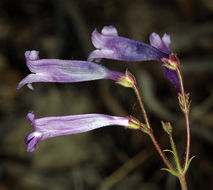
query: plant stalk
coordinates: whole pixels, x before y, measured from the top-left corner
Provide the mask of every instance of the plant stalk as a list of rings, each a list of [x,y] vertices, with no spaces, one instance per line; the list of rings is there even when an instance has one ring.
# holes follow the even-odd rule
[[[133,88],[137,97],[138,101],[140,105],[141,110],[143,114],[145,121],[146,124],[149,129],[151,129],[149,122],[148,117],[146,113],[146,111],[143,103],[142,98],[140,95],[137,85],[135,84]]]
[[[148,116],[147,116],[145,108],[143,103],[142,98],[139,93],[137,85],[135,84],[133,87],[133,88],[135,92],[140,105],[140,107],[142,111],[145,121],[147,127],[149,132],[149,135],[154,145],[161,157],[166,166],[171,170],[175,172],[175,170],[163,152],[160,147],[156,139],[153,134],[152,130],[149,123]]]
[[[177,70],[178,77],[180,82],[182,97],[183,97],[184,109],[183,113],[184,113],[186,124],[186,147],[185,156],[184,171],[186,168],[189,160],[190,148],[190,132],[189,115],[189,110],[187,106],[185,93],[184,88],[182,77],[179,67]]]
[[[178,177],[180,182],[181,188],[183,190],[187,190],[188,188],[187,187],[186,178],[185,180],[185,175]]]
[[[166,166],[171,170],[175,172],[177,172],[175,170],[165,155],[161,149],[158,143],[153,134],[152,130],[149,130],[149,135],[154,145],[161,157]]]

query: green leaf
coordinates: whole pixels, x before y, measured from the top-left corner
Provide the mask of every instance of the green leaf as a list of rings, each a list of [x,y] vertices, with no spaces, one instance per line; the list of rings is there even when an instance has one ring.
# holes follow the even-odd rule
[[[179,176],[179,174],[175,171],[173,171],[167,168],[161,168],[161,170],[166,171],[170,173],[175,176]]]
[[[164,149],[163,152],[169,152],[173,154],[174,156],[174,152],[172,150],[168,149]]]
[[[185,174],[187,171],[189,167],[191,162],[196,156],[192,156],[189,160],[185,169],[183,173]]]

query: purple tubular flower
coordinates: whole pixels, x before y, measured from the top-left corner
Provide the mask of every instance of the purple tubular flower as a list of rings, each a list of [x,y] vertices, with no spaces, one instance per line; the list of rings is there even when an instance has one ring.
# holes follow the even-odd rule
[[[97,49],[90,53],[88,60],[91,61],[95,60],[99,60],[102,58],[112,59],[124,61],[135,61],[156,60],[160,60],[162,56],[163,57],[168,55],[167,54],[161,51],[160,51],[156,48],[147,44],[119,36],[118,35],[116,28],[112,26],[105,26],[102,30],[101,34],[95,29],[92,34],[92,42],[93,44]]]
[[[21,80],[17,87],[19,89],[26,84],[32,90],[34,90],[32,83],[39,82],[67,82],[65,83],[72,82],[78,82],[94,80],[105,79],[110,79],[119,82],[118,78],[126,74],[115,71],[110,70],[103,66],[87,61],[66,60],[52,59],[39,59],[39,52],[34,50],[31,51],[26,51],[25,54],[26,62],[29,69],[32,73],[27,76]]]
[[[37,143],[46,139],[58,136],[59,136],[82,133],[106,126],[115,125],[127,127],[129,126],[130,117],[123,117],[113,116],[101,114],[90,114],[76,115],[66,116],[50,117],[46,117],[38,119],[35,119],[35,117],[33,111],[29,111],[27,115],[27,119],[31,122],[35,129],[35,132],[30,133],[25,139],[24,142],[27,147],[27,152],[31,152],[35,151]]]
[[[171,43],[170,35],[164,34],[162,38],[157,34],[153,32],[150,36],[150,41],[151,45],[150,45],[130,39],[123,37],[118,36],[118,33],[115,27],[111,26],[105,26],[100,34],[95,28],[92,34],[92,42],[96,49],[97,50],[92,51],[88,57],[88,61],[99,61],[103,58],[118,60],[125,61],[142,61],[155,60],[159,61],[163,63],[161,59],[165,58],[169,59],[170,52],[169,47]],[[180,93],[180,86],[178,78],[176,71],[171,70],[167,68],[163,68],[164,72],[169,81],[173,83],[173,84]]]
[[[170,43],[171,45],[171,40],[170,35],[169,35],[165,33],[161,39],[159,35],[155,33],[152,33],[150,36],[150,42],[151,46],[152,46],[160,50],[161,51],[166,53],[168,55],[165,57],[161,57],[161,60],[159,60],[163,65],[164,63],[162,62],[162,58],[166,58],[168,59],[171,53],[170,48],[169,50]],[[176,88],[178,92],[181,92],[180,82],[176,71],[174,70],[172,70],[166,67],[163,67],[163,69],[164,73],[167,78]]]

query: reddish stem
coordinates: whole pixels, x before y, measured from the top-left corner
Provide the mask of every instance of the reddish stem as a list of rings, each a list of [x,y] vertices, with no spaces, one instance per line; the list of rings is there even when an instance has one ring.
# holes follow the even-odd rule
[[[152,130],[149,130],[149,135],[154,145],[161,157],[164,162],[169,169],[175,172],[175,170],[165,155],[161,149],[159,145],[152,132]]]
[[[189,117],[188,113],[189,112],[185,113],[186,125],[187,136],[186,139],[187,137],[186,147],[185,160],[184,167],[184,171],[186,168],[188,163],[190,150],[190,132]]]
[[[161,157],[164,162],[169,169],[175,172],[175,170],[163,152],[160,147],[157,141],[154,136],[151,128],[149,122],[143,102],[139,92],[138,89],[137,85],[135,84],[133,87],[133,88],[135,92],[140,105],[141,110],[142,110],[146,125],[148,129],[149,133],[148,133],[154,145]]]
[[[182,76],[179,68],[178,67],[177,72],[179,78],[181,89],[182,96],[183,100],[184,108],[183,112],[185,116],[186,124],[186,134],[187,132],[186,139],[186,149],[185,156],[184,171],[186,168],[188,163],[190,151],[190,131],[189,116],[189,108],[186,106],[188,106],[186,102],[186,98],[183,84]]]

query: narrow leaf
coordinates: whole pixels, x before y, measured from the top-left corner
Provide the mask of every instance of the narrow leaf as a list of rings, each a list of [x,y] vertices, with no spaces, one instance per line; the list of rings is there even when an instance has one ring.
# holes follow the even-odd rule
[[[169,152],[173,154],[174,156],[174,152],[172,150],[166,149],[162,151],[165,152]]]
[[[167,168],[161,168],[161,170],[166,171],[170,173],[175,176],[179,176],[179,174],[178,173]]]
[[[197,156],[192,156],[189,160],[185,169],[183,173],[185,174],[187,171],[191,163],[191,161]]]

